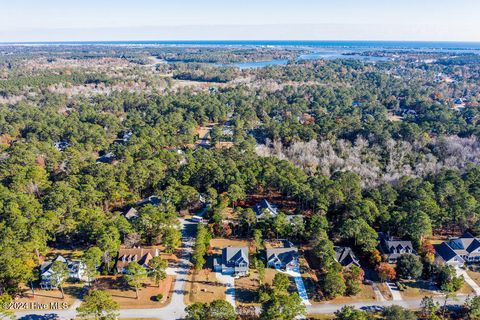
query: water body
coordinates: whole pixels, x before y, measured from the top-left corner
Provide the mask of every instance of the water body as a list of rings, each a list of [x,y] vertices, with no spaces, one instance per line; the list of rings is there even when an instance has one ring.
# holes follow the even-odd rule
[[[353,47],[366,48],[414,49],[420,49],[424,48],[433,49],[456,50],[456,49],[465,50],[480,50],[480,42],[440,42],[418,41],[299,41],[294,41],[260,40],[256,41],[250,40],[243,41],[229,40],[209,40],[207,41],[86,41],[42,42],[22,42],[18,43],[10,42],[0,44],[39,45],[132,45],[172,45],[176,46],[193,45],[218,46],[276,46],[317,47],[326,47],[349,48]]]
[[[315,52],[307,54],[303,54],[297,57],[296,61],[311,60],[318,60],[322,59],[325,60],[346,59],[359,60],[369,62],[388,61],[391,59],[384,57],[367,56],[359,54],[351,54],[347,55],[343,54],[351,51],[344,52],[342,51],[328,51],[326,52]],[[235,63],[231,65],[242,69],[248,69],[279,65],[282,66],[288,64],[288,60],[284,59],[276,59],[278,60],[263,61],[247,62]]]

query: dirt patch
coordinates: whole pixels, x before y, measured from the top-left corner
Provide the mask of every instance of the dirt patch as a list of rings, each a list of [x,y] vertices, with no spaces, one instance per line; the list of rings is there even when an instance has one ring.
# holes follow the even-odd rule
[[[187,293],[184,297],[185,304],[189,305],[195,303],[199,302],[203,303],[207,303],[211,302],[215,300],[225,300],[226,296],[225,292],[226,288],[224,284],[217,280],[215,273],[210,271],[209,269],[198,271],[194,271],[190,273],[187,279],[186,287],[185,289]]]

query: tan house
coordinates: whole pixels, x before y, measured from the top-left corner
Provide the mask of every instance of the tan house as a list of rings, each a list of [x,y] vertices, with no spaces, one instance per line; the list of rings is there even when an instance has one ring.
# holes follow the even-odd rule
[[[158,248],[148,248],[148,249],[140,247],[134,248],[121,248],[119,251],[117,261],[115,267],[118,273],[125,273],[127,267],[130,262],[134,261],[146,268],[148,268],[148,264],[150,260],[154,257],[159,256],[160,252]]]

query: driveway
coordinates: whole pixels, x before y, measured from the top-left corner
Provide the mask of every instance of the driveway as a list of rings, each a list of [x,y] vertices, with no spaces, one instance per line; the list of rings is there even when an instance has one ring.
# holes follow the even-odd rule
[[[392,300],[395,301],[399,301],[403,300],[403,298],[397,285],[394,283],[390,281],[387,281],[386,284],[392,296]]]
[[[276,270],[287,274],[293,277],[296,285],[298,293],[304,305],[311,305],[310,301],[309,301],[307,292],[304,284],[303,279],[300,273],[300,271],[298,267],[297,267],[292,270],[284,271],[278,269]]]
[[[457,276],[463,276],[465,280],[466,283],[470,286],[471,286],[474,291],[476,295],[480,295],[480,287],[468,274],[465,269],[459,268],[455,268]]]
[[[230,303],[234,308],[235,309],[236,308],[235,295],[235,278],[231,275],[225,275],[219,272],[216,272],[217,281],[218,280],[226,286],[226,301]]]

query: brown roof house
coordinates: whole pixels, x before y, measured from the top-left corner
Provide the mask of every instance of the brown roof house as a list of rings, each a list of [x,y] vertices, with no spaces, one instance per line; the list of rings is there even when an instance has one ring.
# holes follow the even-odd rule
[[[153,248],[146,249],[146,248],[137,247],[135,248],[121,248],[119,251],[117,261],[115,267],[118,273],[126,273],[126,269],[129,263],[133,261],[137,262],[137,263],[146,268],[148,268],[148,264],[150,260],[155,257],[160,255],[159,249]]]

